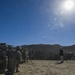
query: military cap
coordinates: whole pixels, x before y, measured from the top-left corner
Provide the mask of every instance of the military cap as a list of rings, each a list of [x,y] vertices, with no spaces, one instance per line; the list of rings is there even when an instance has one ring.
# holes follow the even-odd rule
[[[8,45],[8,49],[13,49],[13,46],[12,45]]]
[[[6,43],[0,43],[0,45],[6,45]]]

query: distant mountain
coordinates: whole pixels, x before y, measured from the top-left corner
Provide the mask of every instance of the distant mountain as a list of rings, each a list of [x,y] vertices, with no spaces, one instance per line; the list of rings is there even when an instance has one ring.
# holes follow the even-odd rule
[[[59,60],[60,59],[59,54],[59,50],[61,46],[64,52],[64,59],[67,59],[65,60],[70,59],[72,58],[74,54],[72,53],[75,53],[75,45],[69,46],[62,46],[58,44],[50,45],[46,44],[48,45],[44,44],[36,44],[32,45],[22,45],[22,47],[27,48],[29,52],[30,59],[38,59],[42,60],[40,59],[49,60]]]
[[[62,46],[58,44],[51,45],[49,44],[33,44],[31,45],[23,45],[21,46],[22,48],[21,52],[22,50],[22,54],[24,50],[25,52],[26,47],[28,49],[29,53],[29,58],[32,59],[36,60],[34,59],[38,60],[36,59],[43,60],[59,60],[60,59],[59,52],[61,46],[64,52],[64,59],[68,60],[69,58],[69,60],[73,58],[74,60],[75,58],[75,45],[67,46]],[[6,43],[0,43],[0,47],[2,45],[6,45]],[[12,45],[7,45],[10,46]]]

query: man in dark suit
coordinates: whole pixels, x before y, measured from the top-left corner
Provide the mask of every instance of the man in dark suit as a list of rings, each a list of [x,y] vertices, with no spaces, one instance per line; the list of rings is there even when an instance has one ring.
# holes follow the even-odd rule
[[[63,63],[64,61],[64,53],[62,47],[61,47],[59,51],[61,62],[59,63]]]

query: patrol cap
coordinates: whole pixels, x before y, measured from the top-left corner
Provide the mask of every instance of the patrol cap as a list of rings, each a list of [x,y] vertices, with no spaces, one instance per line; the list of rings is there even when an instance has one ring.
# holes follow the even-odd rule
[[[2,49],[2,46],[0,44],[0,49]]]
[[[6,43],[0,43],[0,45],[6,45]]]
[[[12,45],[8,45],[8,49],[13,49],[14,47]]]
[[[21,46],[16,46],[16,48],[15,46],[16,50],[20,50],[21,48]]]
[[[8,47],[7,45],[2,45],[2,48],[6,50]]]

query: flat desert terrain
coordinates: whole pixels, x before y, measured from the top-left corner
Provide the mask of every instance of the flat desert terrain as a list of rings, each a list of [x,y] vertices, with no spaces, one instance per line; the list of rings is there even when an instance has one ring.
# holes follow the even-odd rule
[[[44,60],[29,60],[29,62],[27,63],[20,64],[19,68],[20,72],[13,74],[16,75],[75,75],[75,61],[64,61],[64,63],[62,64],[57,64],[55,63],[60,62],[58,61]],[[2,73],[1,75],[3,75]]]

